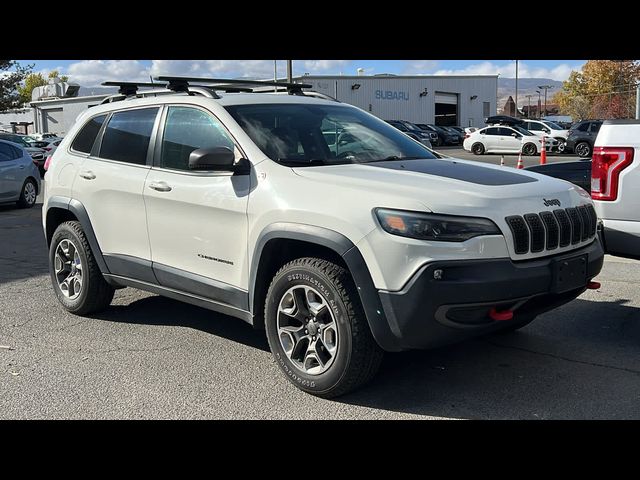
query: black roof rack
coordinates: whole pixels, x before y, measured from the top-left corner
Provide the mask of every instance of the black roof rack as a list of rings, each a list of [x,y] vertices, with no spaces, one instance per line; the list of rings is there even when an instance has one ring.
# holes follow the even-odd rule
[[[201,86],[212,87],[222,90],[221,86],[227,86],[228,88],[239,87],[260,87],[269,86],[286,88],[289,94],[296,95],[302,94],[302,88],[312,88],[312,85],[299,83],[295,83],[271,81],[229,79],[191,77],[159,76],[153,78],[159,81],[164,81],[168,82],[168,88],[177,92],[181,92],[188,91],[189,83],[202,84],[208,84]]]
[[[127,82],[109,81],[105,81],[100,85],[107,86],[115,86],[119,87],[118,93],[127,96],[131,96],[136,94],[139,87],[163,88],[167,88],[167,85],[162,83],[138,82]]]

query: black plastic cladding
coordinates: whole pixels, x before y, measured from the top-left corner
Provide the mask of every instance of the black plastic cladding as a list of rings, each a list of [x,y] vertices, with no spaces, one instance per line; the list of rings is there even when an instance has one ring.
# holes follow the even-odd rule
[[[595,236],[597,228],[597,215],[592,205],[583,205],[582,206],[545,212],[525,214],[524,218],[520,216],[510,216],[505,219],[511,230],[514,240],[515,254],[536,253],[545,250],[553,250],[559,246],[563,247],[581,242]]]

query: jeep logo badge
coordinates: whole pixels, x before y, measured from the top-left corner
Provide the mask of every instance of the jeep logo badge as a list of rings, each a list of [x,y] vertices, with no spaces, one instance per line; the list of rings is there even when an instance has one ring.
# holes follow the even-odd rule
[[[549,206],[555,205],[559,207],[561,206],[561,202],[557,199],[544,199],[543,197],[544,205],[548,207]]]

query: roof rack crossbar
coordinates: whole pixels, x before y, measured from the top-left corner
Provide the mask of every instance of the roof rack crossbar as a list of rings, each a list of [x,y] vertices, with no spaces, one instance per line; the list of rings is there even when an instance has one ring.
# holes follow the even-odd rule
[[[212,84],[216,84],[234,86],[262,86],[285,87],[290,94],[301,94],[303,88],[312,88],[312,85],[308,84],[271,81],[232,79],[206,78],[195,77],[158,76],[153,78],[159,81],[165,81],[169,82],[169,89],[172,85],[177,88],[188,88],[189,83]]]
[[[130,96],[135,95],[140,87],[162,88],[166,88],[168,86],[165,84],[145,82],[127,82],[109,81],[105,81],[100,85],[107,86],[115,86],[119,87],[118,93],[123,95]]]

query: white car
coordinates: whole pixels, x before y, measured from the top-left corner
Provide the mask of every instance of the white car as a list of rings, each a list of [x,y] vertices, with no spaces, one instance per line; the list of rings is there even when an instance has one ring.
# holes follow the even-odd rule
[[[175,89],[140,98],[133,95],[93,107],[82,113],[49,161],[42,214],[53,289],[63,308],[77,315],[87,315],[108,307],[117,288],[134,287],[236,317],[265,332],[276,364],[295,386],[316,396],[333,397],[350,391],[370,380],[379,368],[383,352],[434,347],[494,331],[522,328],[540,314],[580,296],[601,269],[604,255],[596,233],[596,219],[590,196],[574,184],[530,172],[442,157],[380,119],[354,106],[301,94],[233,93],[215,94],[178,77],[158,77]]]
[[[42,133],[32,133],[28,135],[38,141],[53,141],[56,139],[60,139],[63,137],[59,137],[57,134],[46,132]]]
[[[522,152],[523,155],[538,155],[542,150],[542,139],[528,131],[518,126],[511,126],[495,125],[480,129],[466,135],[462,145],[464,149],[477,155],[481,155],[485,153],[503,153],[516,154]],[[557,146],[557,141],[553,140],[545,140],[545,150],[550,151]]]
[[[527,119],[519,126],[541,137],[544,135],[546,138],[550,137],[553,139],[557,140],[557,150],[562,153],[565,149],[566,140],[569,134],[568,130],[561,127],[552,121],[542,120],[535,120]]]

